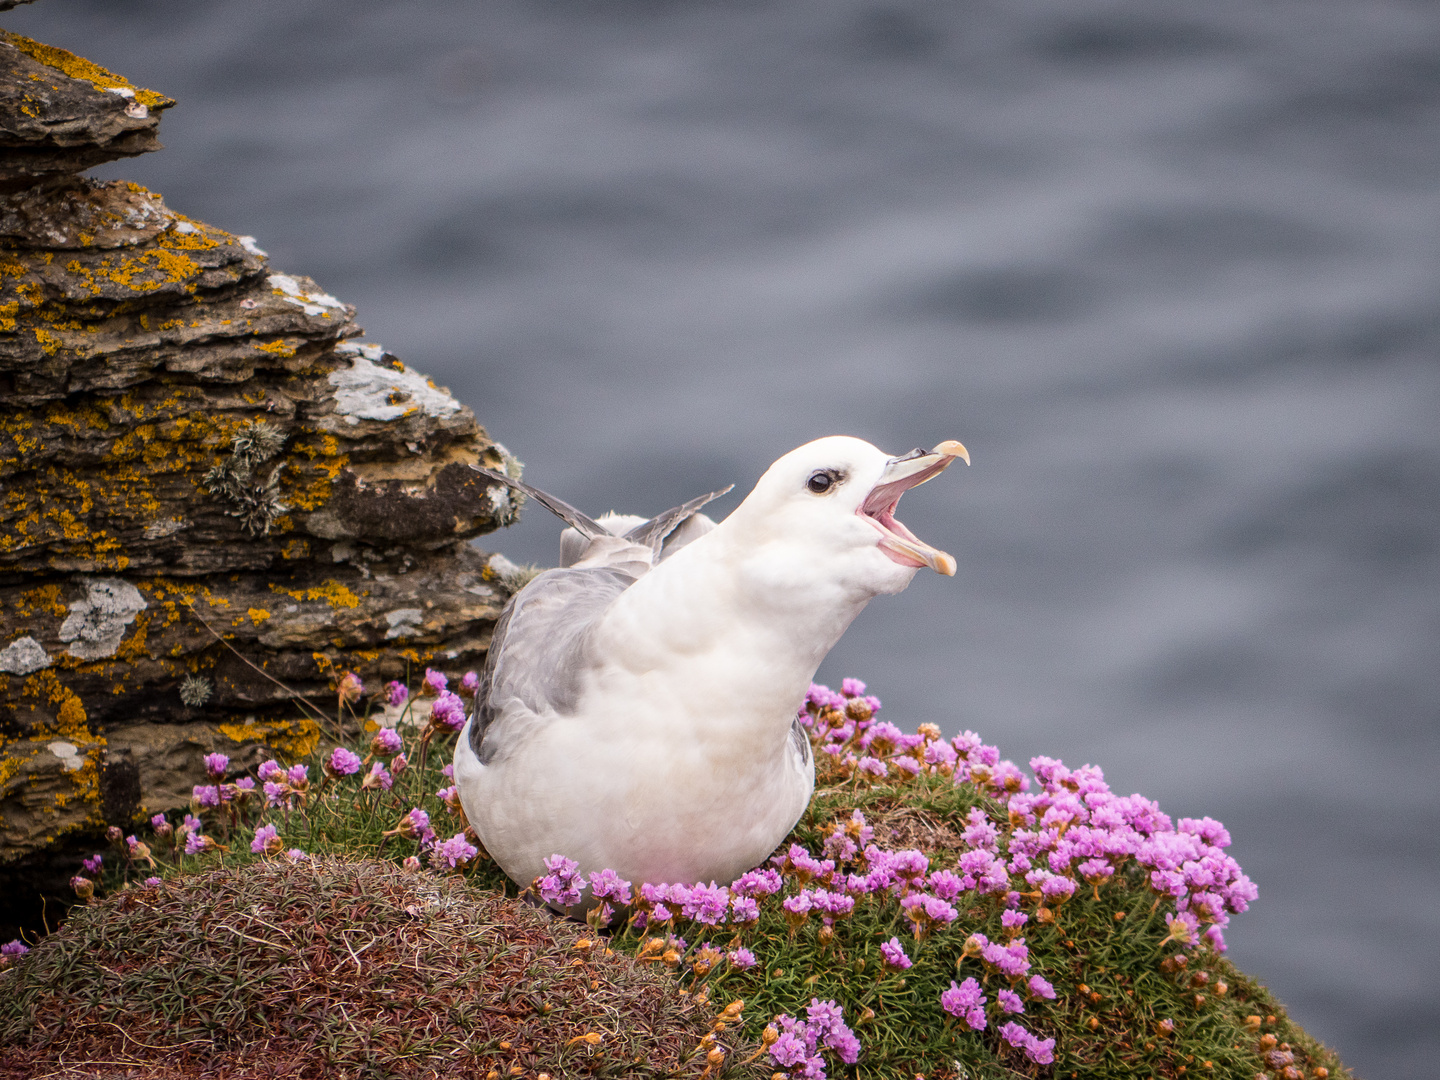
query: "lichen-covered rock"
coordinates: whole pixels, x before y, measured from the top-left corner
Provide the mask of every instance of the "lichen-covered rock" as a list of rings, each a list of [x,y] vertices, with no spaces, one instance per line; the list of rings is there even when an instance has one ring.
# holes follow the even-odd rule
[[[352,310],[307,277],[276,271],[254,240],[187,218],[139,185],[75,175],[99,161],[155,149],[160,112],[174,102],[68,53],[0,31],[0,402],[0,698],[0,865],[20,860],[70,834],[185,805],[205,752],[305,754],[319,733],[297,704],[300,697],[333,714],[335,679],[353,669],[372,684],[432,665],[464,669],[480,664],[513,567],[468,547],[469,539],[512,521],[520,505],[503,485],[487,485],[469,464],[518,471],[518,462],[489,438],[468,408],[379,346],[363,341]]]
[[[159,113],[175,101],[157,93],[132,86],[128,80],[64,50],[48,46],[6,31],[0,31],[0,156],[0,184],[32,181],[48,175],[73,173],[100,163],[158,149]]]

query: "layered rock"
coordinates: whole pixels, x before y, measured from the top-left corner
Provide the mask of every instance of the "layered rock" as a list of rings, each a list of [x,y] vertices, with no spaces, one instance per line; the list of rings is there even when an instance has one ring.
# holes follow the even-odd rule
[[[183,216],[138,184],[86,180],[76,172],[102,161],[155,149],[160,112],[174,103],[65,52],[0,32],[0,432],[0,859],[11,862],[72,831],[184,805],[205,751],[224,750],[240,763],[264,742],[283,752],[308,751],[319,732],[295,704],[298,695],[332,711],[337,674],[353,668],[372,683],[430,664],[458,669],[478,664],[506,595],[505,568],[466,542],[513,519],[519,504],[501,484],[487,487],[469,463],[517,471],[518,463],[488,437],[468,408],[379,346],[363,342],[352,310],[306,277],[276,272],[253,240]]]

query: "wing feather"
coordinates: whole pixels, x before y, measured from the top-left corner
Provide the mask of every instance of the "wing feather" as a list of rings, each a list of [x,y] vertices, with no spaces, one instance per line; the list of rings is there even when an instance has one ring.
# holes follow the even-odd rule
[[[483,765],[502,753],[512,725],[497,720],[572,713],[577,705],[583,674],[587,667],[586,645],[591,628],[619,595],[638,578],[613,567],[551,569],[539,575],[509,600],[496,625],[475,697],[474,718],[470,730],[471,747]]]

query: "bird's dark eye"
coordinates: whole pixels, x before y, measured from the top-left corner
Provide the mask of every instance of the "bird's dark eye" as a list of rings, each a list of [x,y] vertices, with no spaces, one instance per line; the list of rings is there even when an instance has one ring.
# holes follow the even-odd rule
[[[813,473],[807,482],[808,489],[814,494],[824,494],[832,487],[836,479],[835,474],[823,470]]]

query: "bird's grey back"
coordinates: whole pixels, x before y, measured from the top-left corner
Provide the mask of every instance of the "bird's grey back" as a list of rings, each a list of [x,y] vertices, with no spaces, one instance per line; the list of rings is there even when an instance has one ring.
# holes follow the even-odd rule
[[[510,599],[497,622],[476,694],[470,737],[472,750],[484,765],[504,750],[496,741],[506,733],[494,729],[495,722],[508,704],[517,703],[529,714],[570,713],[576,708],[586,662],[586,644],[590,631],[612,602],[638,578],[612,566],[553,569],[540,574]]]

